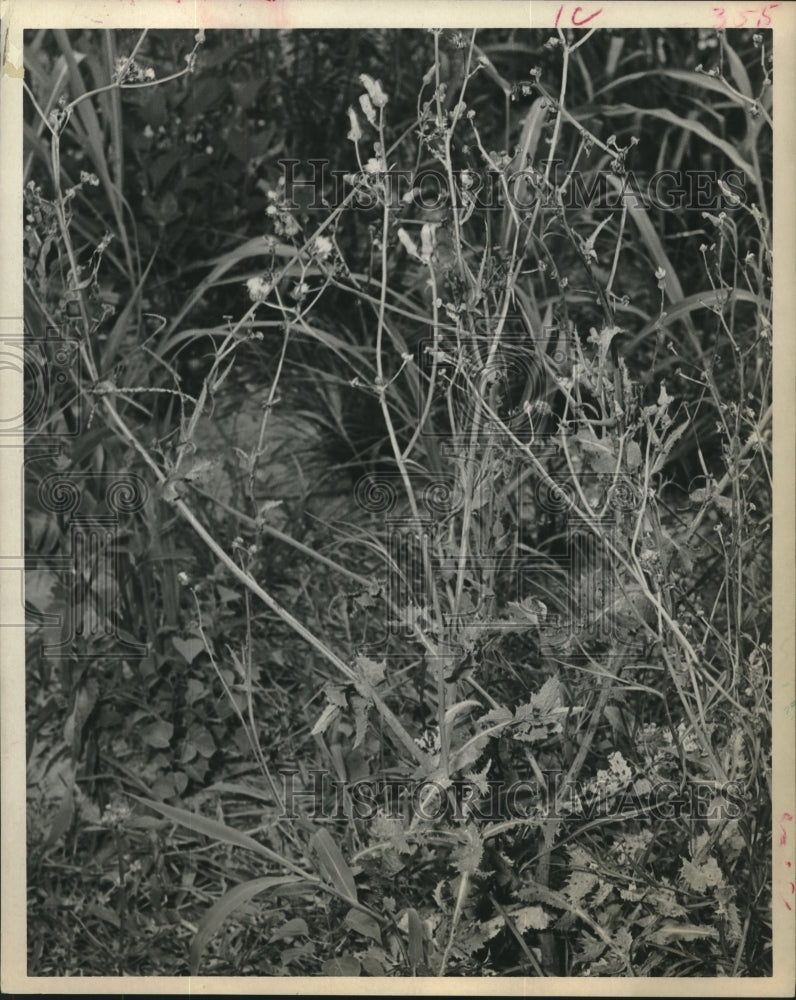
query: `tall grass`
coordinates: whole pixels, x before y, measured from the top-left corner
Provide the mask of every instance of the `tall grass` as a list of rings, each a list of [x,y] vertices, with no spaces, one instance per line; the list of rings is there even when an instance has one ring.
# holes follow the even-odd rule
[[[122,614],[151,651],[138,670],[154,706],[147,747],[180,749],[182,766],[159,762],[160,795],[120,778],[137,811],[110,819],[119,856],[141,848],[146,812],[160,815],[159,845],[209,843],[213,858],[197,896],[212,899],[193,936],[189,969],[383,975],[755,976],[771,970],[767,804],[770,799],[771,70],[769,38],[748,33],[634,33],[431,33],[422,37],[411,104],[407,72],[393,91],[388,69],[350,74],[342,197],[312,207],[283,176],[263,183],[265,228],[216,254],[164,317],[147,313],[156,249],[145,260],[124,157],[128,91],[204,85],[199,35],[186,52],[187,69],[159,76],[144,32],[120,59],[111,33],[97,47],[62,32],[32,40],[28,160],[28,317],[31,329],[72,325],[86,378],[63,391],[53,420],[93,422],[68,460],[77,473],[135,467],[152,492],[124,550],[127,567],[145,566],[141,587],[118,578]],[[335,441],[350,511],[331,522],[320,500],[307,520],[308,488],[280,493],[273,443],[291,421]],[[110,699],[88,669],[66,660],[73,731],[90,735],[90,712]],[[263,404],[253,429],[224,454],[213,439],[248,384]],[[122,877],[116,905],[120,972],[136,961]],[[674,207],[637,197],[665,172],[687,188]],[[290,943],[277,958],[247,958],[246,931]],[[179,709],[175,661],[194,685],[179,738],[167,711]],[[186,765],[207,742],[219,776],[215,790]],[[299,483],[318,475],[319,448],[287,455]],[[388,782],[395,799],[363,813],[361,792]],[[212,309],[233,288],[248,298],[232,316],[212,320]],[[695,164],[713,185],[709,209],[691,197]],[[271,50],[289,63],[304,40],[298,33],[276,39]],[[72,744],[72,775],[87,775],[78,737]],[[87,167],[78,179],[63,168],[65,151]],[[66,822],[44,839],[45,854],[71,826]],[[191,350],[202,374],[186,387]],[[274,733],[286,729],[290,768]],[[234,768],[223,760],[234,733]]]

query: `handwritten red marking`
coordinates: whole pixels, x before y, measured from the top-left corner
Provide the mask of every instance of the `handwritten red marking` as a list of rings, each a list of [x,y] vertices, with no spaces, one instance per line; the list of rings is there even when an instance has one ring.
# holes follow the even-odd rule
[[[734,20],[730,26],[737,28],[749,27],[764,28],[771,25],[771,17],[769,13],[781,6],[779,3],[756,6],[751,6],[737,13]],[[718,31],[724,30],[728,25],[727,10],[723,7],[713,7],[712,10],[716,20],[713,28]]]
[[[571,21],[574,26],[579,27],[586,24],[597,17],[602,13],[602,7],[593,13],[585,16],[580,20],[576,19],[579,12],[583,11],[583,7],[577,6],[573,12],[571,17]]]
[[[584,9],[582,6],[576,6],[570,15],[568,15],[569,22],[575,27],[580,27],[595,19],[603,12],[603,7],[589,14],[585,14],[579,20],[579,15],[584,13]],[[564,4],[560,4],[554,20],[554,28],[558,29],[564,9]]]

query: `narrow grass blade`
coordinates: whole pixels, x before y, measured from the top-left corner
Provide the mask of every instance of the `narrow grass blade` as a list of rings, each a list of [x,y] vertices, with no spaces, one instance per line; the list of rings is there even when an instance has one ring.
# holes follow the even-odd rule
[[[178,807],[170,806],[164,803],[131,795],[138,802],[160,813],[167,818],[191,830],[202,834],[213,840],[249,850],[296,873],[309,881],[317,884],[317,880],[312,874],[305,872],[299,867],[253,838],[222,823]]]
[[[207,944],[228,916],[259,894],[286,884],[295,885],[303,881],[295,876],[268,876],[241,883],[223,895],[204,916],[200,922],[190,950],[190,975],[197,975],[202,955]]]
[[[148,263],[139,281],[116,320],[107,340],[102,360],[104,369],[109,369],[115,361],[117,353],[127,329],[130,316],[134,309],[138,307],[141,293],[155,259],[154,253]]]
[[[742,61],[727,39],[726,33],[721,39],[723,49],[728,61],[731,72],[740,92],[750,101],[754,98],[751,83],[749,77]]]
[[[629,115],[656,118],[667,122],[683,130],[689,131],[721,151],[728,160],[734,164],[758,186],[759,182],[758,174],[754,166],[742,157],[736,146],[714,134],[701,122],[678,115],[666,108],[644,108],[629,104],[601,107],[601,113],[609,117],[625,116]]]
[[[407,909],[408,929],[408,954],[410,965],[415,968],[423,964],[425,960],[423,940],[423,924],[417,912],[414,908]]]
[[[709,309],[713,310],[723,304],[724,308],[728,308],[739,302],[747,302],[751,304],[758,304],[758,296],[744,288],[737,288],[728,292],[725,303],[720,303],[718,293],[711,289],[688,296],[668,308],[664,317],[652,320],[637,334],[627,344],[628,349],[633,349],[657,327],[667,327],[676,320],[681,319],[700,309]]]
[[[612,80],[599,90],[596,97],[602,96],[614,88],[651,76],[660,76],[690,84],[696,87],[716,92],[732,100],[741,107],[748,108],[748,103],[740,99],[722,79],[703,73],[697,73],[691,70],[686,70],[673,68],[664,70],[650,70],[629,74]]]

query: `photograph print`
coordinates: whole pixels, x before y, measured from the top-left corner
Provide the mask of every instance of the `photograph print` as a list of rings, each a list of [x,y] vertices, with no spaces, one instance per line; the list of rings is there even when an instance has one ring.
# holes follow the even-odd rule
[[[548,27],[28,28],[24,33],[22,189],[24,314],[6,343],[24,371],[24,603],[13,609],[24,637],[27,976],[40,978],[181,977],[327,977],[379,978],[444,977],[558,978],[765,979],[773,974],[772,774],[773,120],[773,15],[760,9],[742,25],[612,28],[563,16]]]

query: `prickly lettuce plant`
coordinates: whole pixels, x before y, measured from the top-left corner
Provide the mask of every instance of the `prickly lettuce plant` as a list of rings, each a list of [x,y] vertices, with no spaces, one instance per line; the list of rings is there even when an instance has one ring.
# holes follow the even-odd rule
[[[148,749],[180,752],[173,768],[160,761],[158,792],[125,780],[131,814],[116,831],[209,842],[222,870],[202,870],[203,913],[189,949],[192,973],[242,964],[257,972],[387,975],[762,975],[769,966],[766,834],[769,768],[771,319],[770,42],[764,35],[660,32],[431,33],[419,35],[414,79],[391,82],[379,34],[372,62],[352,74],[334,163],[291,156],[259,186],[261,229],[218,253],[145,339],[147,272],[129,230],[122,170],[97,122],[96,103],[120,126],[124,87],[171,87],[135,61],[143,40],[108,83],[89,91],[68,38],[58,41],[77,96],[54,112],[32,94],[31,148],[48,157],[51,191],[30,187],[30,296],[53,321],[75,301],[76,344],[89,379],[60,403],[59,420],[87,407],[107,433],[111,457],[131,460],[150,491],[140,530],[170,568],[156,573],[161,595],[136,639],[157,644],[144,673],[160,701],[145,719]],[[77,235],[92,186],[104,196],[93,212],[116,226],[87,252]],[[125,275],[133,298],[105,337],[99,295]],[[59,156],[82,140],[96,170],[65,190]],[[80,731],[103,691],[90,671],[70,681]],[[181,350],[208,344],[190,393],[178,368]],[[168,662],[187,678],[176,723],[174,690],[162,684]],[[240,296],[234,316],[205,318],[230,287]],[[219,99],[200,68],[186,100]],[[138,403],[162,396],[154,438]],[[272,44],[289,64],[302,42],[299,33]],[[279,959],[250,958],[262,936],[279,945]],[[58,251],[58,281],[40,264],[44,246]],[[332,469],[312,469],[333,440],[340,460]],[[120,926],[129,929],[130,893],[119,892]],[[118,353],[141,338],[142,355],[128,365]]]

